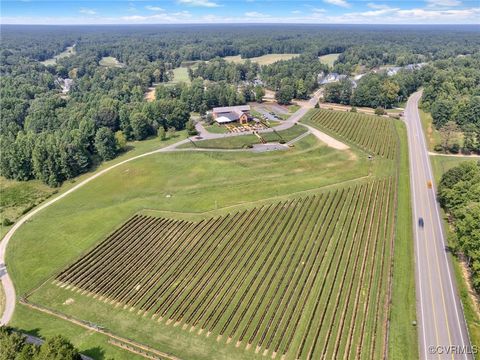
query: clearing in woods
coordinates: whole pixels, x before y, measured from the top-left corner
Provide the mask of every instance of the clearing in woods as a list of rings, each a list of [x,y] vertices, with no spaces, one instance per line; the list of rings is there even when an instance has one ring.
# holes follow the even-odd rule
[[[299,54],[267,54],[257,57],[249,58],[250,61],[257,63],[260,65],[269,65],[281,60],[289,60],[295,57],[299,57]],[[236,63],[243,63],[248,59],[243,58],[239,55],[234,56],[228,56],[224,57],[225,60]]]
[[[104,57],[99,61],[99,65],[107,67],[113,67],[120,68],[125,67],[125,64],[121,63],[119,60],[114,57],[108,56],[109,57]]]
[[[190,83],[191,81],[188,74],[188,67],[185,67],[181,66],[183,67],[179,67],[172,70],[173,72],[173,79],[165,84],[167,85],[170,84],[176,84],[184,82],[185,83]]]
[[[319,60],[324,64],[328,65],[329,67],[333,67],[334,63],[338,58],[340,55],[340,53],[331,53],[333,54],[322,55],[324,56],[319,56]]]
[[[75,45],[71,45],[73,46],[68,46],[64,51],[59,54],[54,56],[55,57],[39,62],[46,66],[48,66],[55,65],[59,59],[75,55],[76,54]]]

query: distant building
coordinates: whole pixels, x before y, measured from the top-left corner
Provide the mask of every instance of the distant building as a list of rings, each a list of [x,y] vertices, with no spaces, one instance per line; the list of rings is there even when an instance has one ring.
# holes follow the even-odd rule
[[[334,83],[347,78],[347,75],[341,75],[337,73],[329,73],[329,74],[325,76],[322,71],[322,73],[318,74],[317,79],[318,83],[322,85],[325,84],[327,84]]]
[[[56,83],[62,88],[62,92],[63,94],[67,94],[70,90],[70,89],[74,82],[73,79],[68,78],[64,79],[59,77],[58,79],[57,77]]]
[[[387,69],[387,76],[393,76],[397,74],[402,68],[400,67],[392,67]]]
[[[64,84],[62,92],[65,93],[69,92],[71,88],[71,87],[73,84],[73,79],[68,78],[64,80]]]
[[[419,63],[415,64],[409,64],[405,66],[401,67],[391,67],[387,69],[387,76],[391,76],[396,75],[399,71],[403,69],[406,70],[411,71],[419,69],[426,65],[426,63]]]
[[[213,117],[217,123],[240,122],[238,123],[245,124],[249,122],[252,118],[250,114],[250,105],[239,105],[241,106],[218,107],[213,109],[212,113]]]

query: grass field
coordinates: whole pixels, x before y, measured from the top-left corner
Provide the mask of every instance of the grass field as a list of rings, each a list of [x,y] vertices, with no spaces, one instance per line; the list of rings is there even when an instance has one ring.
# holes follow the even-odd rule
[[[267,54],[257,57],[249,58],[250,61],[257,63],[260,65],[269,65],[282,60],[289,60],[295,57],[299,56],[299,54]],[[238,63],[242,63],[246,61],[246,59],[241,58],[240,54],[235,56],[228,56],[224,57],[225,60],[231,62]]]
[[[332,53],[334,54],[330,54],[324,55],[319,57],[319,60],[324,64],[328,65],[329,67],[333,67],[334,63],[338,58],[340,54],[341,53]]]
[[[121,68],[125,66],[126,65],[120,62],[114,57],[108,56],[110,57],[104,57],[99,61],[99,65],[107,67],[112,67]]]
[[[2,314],[5,306],[5,294],[3,288],[3,286],[0,286],[0,314]]]
[[[166,83],[166,85],[171,84],[177,84],[183,82],[189,84],[191,81],[188,74],[188,67],[179,67],[174,69],[173,70],[173,79],[170,81]]]
[[[412,218],[410,200],[410,181],[409,170],[408,147],[405,123],[393,121],[399,136],[398,182],[397,219],[393,269],[392,290],[392,299],[389,323],[389,359],[418,359],[418,337],[416,329],[412,324],[416,317],[416,305],[414,267],[414,256],[412,226]]]
[[[217,134],[221,134],[228,133],[229,131],[225,126],[217,124],[218,123],[214,123],[210,125],[206,125],[205,128],[208,132]]]
[[[358,146],[348,151],[337,151],[322,144],[310,134],[287,151],[262,153],[238,152],[184,152],[155,154],[118,167],[41,212],[16,232],[7,252],[7,262],[19,296],[37,287],[30,300],[74,317],[101,325],[118,335],[131,338],[185,359],[242,359],[261,358],[264,351],[288,358],[349,357],[381,357],[385,340],[391,257],[390,249],[395,220],[396,166],[394,161],[380,157],[369,160]],[[87,355],[97,358],[131,359],[136,357],[105,343],[108,338],[18,304],[12,325],[41,336],[61,333],[69,337]],[[83,268],[89,252],[99,260],[86,285],[69,270],[62,280],[113,298],[118,294],[119,306],[52,284],[52,280],[63,270],[76,263]],[[122,252],[112,249],[110,261],[104,263],[100,254],[102,240],[113,241],[109,234],[118,234],[131,249],[131,265],[122,263]],[[135,215],[138,221],[145,221],[156,227],[142,226],[145,235],[128,241],[124,232],[113,232]],[[394,246],[403,250],[396,259],[395,274],[408,274],[408,241],[398,236]],[[403,316],[396,330],[406,339],[411,335],[405,325],[410,322],[409,306],[397,305],[397,316]],[[219,226],[205,227],[205,236],[188,237],[195,240],[182,242],[173,233],[187,237],[202,224],[213,223]],[[409,300],[412,289],[407,280],[396,287]],[[157,138],[138,144],[145,150],[162,144]],[[124,278],[114,291],[103,275],[109,274],[110,280]],[[124,309],[124,304],[136,302],[135,310]],[[168,259],[166,263],[151,260],[158,257]],[[141,249],[150,255],[136,257]],[[143,305],[149,314],[137,313]],[[160,282],[154,280],[155,275],[163,278]],[[167,266],[174,259],[176,266]]]
[[[0,176],[0,219],[7,219],[14,221],[24,213],[38,204],[42,202],[57,191],[38,181],[33,181],[23,182],[12,180],[8,180]]]
[[[440,181],[441,177],[445,172],[454,167],[465,161],[471,161],[480,160],[479,158],[465,157],[447,156],[437,155],[429,156],[432,164],[432,169],[434,173],[434,176],[438,183]]]
[[[391,120],[381,117],[367,115],[358,113],[344,112],[339,112],[327,110],[313,109],[309,113],[301,122],[318,127],[328,133],[362,149],[373,155],[381,156],[393,160],[396,158],[397,143],[395,131]]]
[[[256,144],[261,144],[261,140],[255,135],[243,135],[241,136],[237,136],[208,140],[202,140],[191,143],[191,142],[180,146],[180,148],[206,148],[229,149],[241,149]],[[287,142],[299,136],[308,131],[305,127],[297,125],[290,128],[289,129],[276,132],[264,133],[259,134],[268,142],[276,142],[283,140]]]
[[[34,181],[20,182],[8,180],[0,177],[0,188],[2,192],[0,199],[2,206],[2,211],[6,211],[2,217],[11,216],[10,220],[14,221],[14,215],[19,213],[19,216],[30,208],[34,204],[41,204],[40,199],[45,198],[54,194],[60,194],[66,191],[72,187],[78,182],[90,176],[96,171],[100,171],[111,165],[146,152],[155,150],[186,138],[186,131],[181,131],[176,133],[175,137],[162,142],[156,137],[141,141],[133,141],[127,143],[126,151],[114,159],[100,164],[100,165],[92,167],[90,171],[75,178],[65,182],[59,187],[54,189],[49,187],[38,181]],[[0,234],[2,238],[9,229],[12,226],[2,226],[0,222]]]
[[[421,120],[424,132],[426,135],[426,140],[427,146],[429,151],[433,151],[435,145],[440,144],[441,144],[441,139],[438,130],[436,130],[432,123],[432,118],[430,114],[420,109],[419,110],[420,118]]]

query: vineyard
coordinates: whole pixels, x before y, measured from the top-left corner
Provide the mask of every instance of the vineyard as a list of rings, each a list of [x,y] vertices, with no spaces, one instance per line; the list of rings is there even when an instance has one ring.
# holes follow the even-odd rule
[[[319,110],[315,109],[310,112],[305,122],[328,132],[342,140],[353,144],[373,155],[381,156],[388,159],[394,160],[396,155],[397,143],[395,131],[390,119],[358,113],[344,112],[325,110]]]
[[[181,327],[195,336],[206,336],[241,347],[251,352],[294,359],[345,358],[381,358],[385,350],[386,322],[388,309],[387,298],[394,224],[395,182],[391,177],[326,192],[318,195],[285,201],[196,222],[136,215],[94,248],[59,274],[53,282],[57,285],[127,309],[150,319]]]

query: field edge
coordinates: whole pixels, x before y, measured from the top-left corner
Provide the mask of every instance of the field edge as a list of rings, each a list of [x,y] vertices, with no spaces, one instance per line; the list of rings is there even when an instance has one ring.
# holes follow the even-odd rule
[[[393,275],[388,342],[388,358],[395,359],[418,359],[418,341],[416,328],[412,324],[416,317],[415,279],[414,274],[414,260],[412,226],[412,216],[410,200],[410,185],[408,148],[405,123],[394,122],[399,139],[399,164],[398,183],[397,216],[393,271]]]

